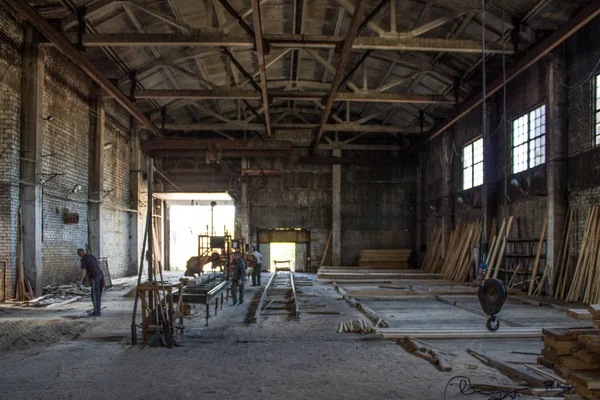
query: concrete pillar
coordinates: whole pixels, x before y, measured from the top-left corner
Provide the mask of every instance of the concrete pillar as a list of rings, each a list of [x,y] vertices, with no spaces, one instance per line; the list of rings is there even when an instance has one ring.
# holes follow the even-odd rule
[[[451,131],[447,131],[442,136],[442,200],[441,204],[442,226],[442,239],[444,254],[448,251],[448,244],[452,229],[454,210],[453,187],[453,171],[452,160],[454,159],[453,154],[453,139]]]
[[[164,235],[164,268],[166,271],[170,271],[170,232],[171,234],[170,227],[170,207],[167,202],[168,201],[163,201],[163,217],[164,225],[163,229]]]
[[[334,164],[332,167],[332,233],[332,266],[341,266],[341,164]],[[333,149],[333,157],[341,157],[341,149]]]
[[[49,123],[43,114],[44,74],[44,57],[43,52],[38,43],[39,34],[32,27],[28,27],[23,52],[22,97],[22,128],[20,142],[21,151],[20,174],[21,186],[20,190],[23,230],[23,260],[25,275],[32,285],[37,296],[42,295],[42,188],[40,183],[42,175],[42,152],[44,124]]]
[[[250,243],[249,216],[248,183],[248,177],[242,177],[241,186],[241,192],[239,208],[239,217],[238,215],[239,230],[241,237],[245,239],[246,243]],[[248,161],[245,157],[242,160],[242,170],[248,169]]]
[[[100,92],[94,102],[93,107],[95,112],[93,118],[92,131],[90,136],[89,178],[89,187],[88,194],[89,204],[88,209],[89,227],[88,225],[90,243],[88,244],[90,252],[97,257],[102,257],[101,221],[103,190],[104,153],[105,123],[105,115],[104,102]]]
[[[143,235],[144,223],[144,215],[140,215],[139,211],[141,172],[141,153],[139,132],[134,121],[132,124],[132,133],[130,141],[130,149],[131,153],[130,162],[130,209],[133,211],[138,211],[138,213],[132,212],[129,217],[129,274],[137,274],[140,260],[141,242],[140,234]]]
[[[546,261],[550,267],[550,277],[552,277],[553,268],[557,259],[561,244],[568,204],[567,190],[568,178],[568,142],[567,119],[567,89],[563,83],[567,82],[566,63],[564,47],[560,46],[548,56],[547,73],[547,116],[546,131],[547,155],[548,159],[547,168],[547,190],[548,196],[547,211],[548,215],[547,238],[547,256]]]
[[[484,229],[486,240],[484,251],[488,251],[493,234],[490,233],[493,219],[497,217],[498,212],[497,189],[497,178],[498,152],[500,148],[499,139],[503,135],[499,134],[492,134],[497,124],[496,115],[497,117],[496,106],[494,102],[488,100],[487,105],[486,125],[483,148],[484,154],[484,161],[483,165],[484,171],[484,192],[482,202],[484,209]],[[507,125],[507,130],[511,127]]]
[[[418,256],[418,265],[421,265],[422,259],[425,255],[421,253],[421,245],[427,241],[424,223],[423,202],[424,204],[424,175],[425,161],[422,151],[418,156],[418,164],[416,170],[416,225],[414,243],[414,248]]]

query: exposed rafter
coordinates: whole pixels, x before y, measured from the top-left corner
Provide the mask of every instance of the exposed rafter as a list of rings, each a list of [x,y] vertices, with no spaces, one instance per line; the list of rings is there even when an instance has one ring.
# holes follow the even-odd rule
[[[251,0],[252,8],[253,12],[254,30],[255,43],[261,81],[260,87],[261,91],[262,102],[264,110],[264,118],[267,135],[272,137],[271,124],[269,110],[269,100],[267,84],[267,79],[265,63],[265,51],[263,39],[263,30],[262,26],[260,5],[258,0]]]
[[[240,34],[229,34],[217,32],[194,32],[190,33],[155,33],[143,34],[121,33],[101,34],[84,34],[82,39],[85,46],[90,47],[104,46],[109,47],[146,47],[150,46],[165,47],[191,46],[196,47],[229,47],[250,48],[254,47],[254,38],[248,35]],[[481,54],[481,42],[474,40],[464,40],[440,38],[409,38],[371,37],[360,37],[355,39],[351,49],[358,50],[403,51],[430,52],[448,52]],[[345,39],[339,36],[295,35],[263,35],[264,39],[271,48],[301,48],[334,49]],[[503,50],[501,42],[487,42],[486,47],[486,54],[501,54]],[[77,43],[77,34],[67,34],[73,43]],[[513,54],[512,45],[506,44],[506,54]]]
[[[265,132],[265,126],[262,124],[256,124],[246,123],[242,121],[232,121],[228,123],[202,123],[180,124],[165,124],[164,131],[213,131],[217,130],[224,131],[241,131],[246,130],[260,132]],[[408,134],[420,134],[422,130],[418,127],[409,127],[386,125],[367,125],[356,123],[341,123],[337,124],[326,124],[322,127],[324,132],[331,132],[335,131],[342,132],[361,132],[387,134],[391,133]],[[298,123],[290,124],[280,123],[282,124],[273,124],[272,129],[279,131],[284,130],[290,132],[306,132],[313,131],[321,125],[317,124]]]
[[[344,79],[345,69],[349,59],[353,44],[360,29],[364,16],[367,0],[357,0],[357,4],[355,8],[347,35],[342,45],[338,63],[333,80],[331,89],[326,98],[323,105],[324,107],[321,118],[321,121],[315,132],[313,140],[311,144],[311,153],[315,153],[318,145],[325,131],[325,128],[328,120],[335,100],[340,87]]]
[[[260,92],[249,90],[243,90],[235,88],[221,88],[212,90],[139,90],[135,91],[135,99],[193,99],[197,100],[228,99],[260,100],[263,98]],[[436,103],[455,104],[455,98],[436,95],[383,93],[375,91],[362,91],[360,92],[337,92],[334,96],[333,101],[389,103],[426,104]],[[296,100],[319,101],[325,98],[329,93],[322,92],[269,90],[268,95],[274,100]]]
[[[156,136],[160,136],[161,132],[139,109],[130,99],[117,88],[78,50],[59,32],[45,20],[30,6],[25,1],[19,0],[6,0],[6,3],[10,5],[21,17],[28,21],[34,26],[64,54],[80,68],[104,90],[110,94],[124,109]]]
[[[523,58],[509,68],[506,73],[506,81],[501,77],[492,82],[486,89],[486,99],[498,92],[506,83],[511,81],[531,66],[542,59],[546,55],[595,18],[600,14],[600,0],[596,0],[591,3],[582,9],[579,13],[537,45],[528,51]],[[473,96],[461,105],[456,115],[450,118],[435,128],[428,136],[427,140],[431,140],[445,131],[477,107],[483,102],[483,95],[480,93]]]

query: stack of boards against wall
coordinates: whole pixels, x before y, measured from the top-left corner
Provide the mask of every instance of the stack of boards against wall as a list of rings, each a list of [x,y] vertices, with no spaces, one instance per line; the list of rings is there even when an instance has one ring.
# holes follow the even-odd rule
[[[359,254],[359,260],[358,265],[361,267],[373,267],[385,269],[385,268],[394,269],[408,268],[408,260],[412,251],[409,249],[392,249],[390,250],[361,250]]]

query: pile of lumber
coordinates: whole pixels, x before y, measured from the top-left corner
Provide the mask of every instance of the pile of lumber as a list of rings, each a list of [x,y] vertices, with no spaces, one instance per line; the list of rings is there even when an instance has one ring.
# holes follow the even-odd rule
[[[600,208],[594,205],[589,212],[583,238],[580,249],[579,256],[576,266],[572,282],[566,300],[572,302],[582,302],[587,304],[600,302],[600,232]]]
[[[538,362],[546,367],[551,368],[569,384],[574,387],[578,395],[588,399],[600,398],[600,330],[592,328],[563,328],[559,329],[543,329],[544,348]],[[600,306],[594,306],[592,315],[600,321]]]
[[[488,338],[499,339],[506,338],[510,339],[521,338],[540,338],[542,335],[542,329],[533,327],[505,327],[495,332],[491,332],[484,328],[463,327],[447,328],[443,328],[417,328],[413,329],[409,328],[377,328],[376,333],[387,339],[402,339],[406,338],[421,339],[445,339],[449,340],[456,339],[484,339]]]
[[[396,269],[408,267],[408,260],[412,251],[411,249],[393,249],[391,250],[361,250],[359,254],[359,266]]]
[[[401,279],[438,279],[442,276],[438,274],[432,274],[416,269],[381,269],[358,267],[321,267],[318,271],[316,278],[317,281],[342,282],[362,282],[383,283]]]
[[[43,294],[47,294],[56,295],[63,297],[74,296],[90,296],[91,292],[91,287],[80,286],[75,284],[69,284],[67,285],[51,285],[43,287]]]
[[[490,242],[490,247],[488,253],[486,279],[492,277],[497,278],[502,264],[503,262],[506,249],[507,239],[509,237],[514,221],[514,217],[510,216],[507,220],[503,220],[499,233],[493,236]]]
[[[456,228],[452,233],[449,239],[449,243],[441,272],[444,279],[461,282],[465,281],[469,277],[469,273],[472,269],[472,259],[473,249],[476,243],[480,241],[482,229],[481,222],[479,221],[473,224],[466,224],[458,223]]]
[[[443,253],[442,230],[438,227],[434,227],[431,236],[428,241],[429,245],[425,257],[421,266],[422,269],[427,272],[437,273],[442,269],[443,261]]]
[[[373,329],[370,323],[362,319],[360,320],[352,320],[340,323],[338,329],[337,333],[344,333],[344,332],[365,334],[366,333],[372,333]]]
[[[571,265],[571,255],[574,232],[576,231],[575,226],[577,216],[576,211],[571,210],[569,214],[564,231],[562,243],[557,261],[552,283],[552,292],[555,298],[564,300],[568,293],[570,278],[569,274]]]

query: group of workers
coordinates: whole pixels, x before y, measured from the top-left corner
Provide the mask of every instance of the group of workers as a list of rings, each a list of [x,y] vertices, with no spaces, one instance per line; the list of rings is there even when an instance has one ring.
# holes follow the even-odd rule
[[[232,284],[231,289],[233,305],[240,305],[244,303],[244,292],[245,282],[247,278],[247,267],[252,268],[252,286],[261,286],[262,254],[257,251],[256,246],[252,246],[252,251],[246,257],[246,261],[237,250],[233,255],[231,281],[232,279]],[[239,294],[239,303],[238,300],[238,292]]]
[[[244,304],[244,288],[247,277],[247,267],[252,269],[252,286],[261,286],[262,254],[258,252],[256,246],[252,246],[252,251],[247,255],[245,261],[238,250],[233,255],[233,259],[232,263],[233,267],[231,276],[232,282],[231,292],[233,301],[232,305]],[[104,276],[97,259],[92,254],[87,254],[85,250],[80,248],[76,251],[81,260],[81,275],[78,283],[82,285],[87,275],[91,288],[91,297],[93,305],[93,311],[88,314],[91,316],[101,316],[101,298],[105,284],[104,280]]]

